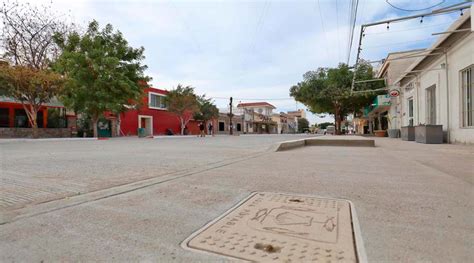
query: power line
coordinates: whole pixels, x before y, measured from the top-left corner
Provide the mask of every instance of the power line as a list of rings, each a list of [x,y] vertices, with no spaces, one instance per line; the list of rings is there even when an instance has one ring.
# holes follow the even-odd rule
[[[270,4],[269,0],[265,1],[264,6],[262,9],[262,12],[257,22],[257,23],[254,36],[251,43],[250,48],[253,51],[251,52],[252,54],[255,49],[257,36],[263,25],[263,22],[268,11]]]
[[[294,98],[239,98],[233,97],[234,100],[247,101],[281,101],[290,100],[294,100]],[[230,98],[228,97],[208,97],[214,99],[220,99],[227,100]]]
[[[400,42],[393,42],[389,44],[380,45],[370,46],[364,47],[364,49],[370,49],[383,47],[392,46],[408,43],[422,42],[423,41],[434,40],[437,38],[435,37],[430,37],[432,38],[428,38],[415,40]]]
[[[317,4],[319,13],[320,21],[323,31],[325,40],[326,42],[325,47],[327,51],[328,56],[329,54],[329,48],[328,46],[329,42],[325,28],[325,27],[321,10],[320,1],[321,0],[317,0]]]
[[[422,29],[435,27],[442,26],[450,24],[452,24],[452,22],[446,22],[448,23],[443,23],[439,24],[424,26],[418,26],[417,28],[413,28],[398,30],[389,30],[381,32],[365,33],[364,32],[364,36],[376,35],[392,33],[402,32],[418,30]]]
[[[471,8],[471,5],[462,5],[460,6],[456,4],[456,8],[451,6],[430,12],[414,15],[385,20],[370,23],[361,25],[360,35],[357,50],[356,63],[355,61],[354,71],[358,71],[357,70],[360,58],[360,54],[362,50],[361,45],[362,47],[362,39],[364,35],[364,32],[366,28],[383,24],[387,24],[387,28],[390,23],[394,23],[399,22],[410,20],[433,16],[449,14],[454,12],[461,11],[461,12],[465,9]],[[354,85],[356,80],[356,74],[353,74],[353,78],[351,88],[351,93],[354,89]]]
[[[189,35],[193,43],[196,47],[199,52],[202,53],[203,53],[201,46],[197,40],[197,39],[186,20],[182,17],[182,13],[179,10],[174,1],[170,0],[169,1],[169,2],[173,8],[175,13],[177,17],[179,17],[181,22],[185,29],[188,33],[187,35]]]
[[[389,0],[386,0],[386,3],[390,5],[393,8],[402,11],[409,12],[422,11],[430,9],[438,6],[446,2],[445,1],[445,0],[440,1],[440,2],[429,7],[418,9],[407,9],[396,6],[389,2]]]
[[[354,34],[356,22],[357,20],[357,14],[359,2],[359,0],[352,1],[354,2],[356,3],[352,5],[353,8],[355,4],[355,11],[350,13],[353,14],[353,20],[351,21],[352,23],[350,35],[350,40],[348,50],[347,63],[345,64],[349,65],[351,52],[352,48]]]
[[[338,47],[338,63],[339,63],[341,59],[340,54],[341,53],[340,50],[340,42],[339,25],[339,15],[338,0],[336,0],[336,21],[337,31]]]

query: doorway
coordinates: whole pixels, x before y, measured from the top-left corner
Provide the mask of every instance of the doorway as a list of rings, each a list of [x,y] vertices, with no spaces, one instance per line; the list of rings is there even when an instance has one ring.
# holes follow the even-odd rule
[[[143,128],[145,131],[145,136],[153,136],[153,117],[151,116],[139,115],[138,118],[138,128]]]

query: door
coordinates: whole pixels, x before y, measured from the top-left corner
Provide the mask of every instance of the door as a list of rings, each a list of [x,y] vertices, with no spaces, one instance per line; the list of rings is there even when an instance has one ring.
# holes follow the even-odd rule
[[[434,85],[426,89],[426,118],[426,124],[436,124],[436,86]]]
[[[139,128],[143,128],[144,130],[144,136],[152,136],[153,134],[153,117],[151,116],[145,116],[141,115],[140,117],[139,115]]]
[[[413,102],[413,98],[409,98],[408,101],[408,124],[409,126],[413,126],[414,124],[414,111]]]
[[[98,137],[111,137],[112,134],[111,129],[111,121],[106,119],[100,119],[98,122],[97,126],[98,132]]]

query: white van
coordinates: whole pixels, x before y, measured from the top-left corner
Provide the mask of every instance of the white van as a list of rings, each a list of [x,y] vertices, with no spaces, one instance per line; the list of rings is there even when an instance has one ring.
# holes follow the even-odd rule
[[[329,126],[327,126],[325,134],[328,134],[335,135],[335,126],[331,125]]]

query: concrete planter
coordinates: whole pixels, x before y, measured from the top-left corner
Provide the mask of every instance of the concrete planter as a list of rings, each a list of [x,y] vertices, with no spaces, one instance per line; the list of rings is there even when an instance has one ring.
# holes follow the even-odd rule
[[[386,130],[375,130],[374,133],[376,137],[385,137],[386,135]]]
[[[415,126],[415,141],[419,143],[432,144],[442,144],[443,142],[443,134],[442,125],[421,125],[419,126]]]
[[[399,138],[400,132],[400,130],[398,129],[388,129],[387,131],[389,139],[390,138]]]
[[[401,128],[401,139],[405,141],[415,141],[415,127],[413,126],[405,126]]]

